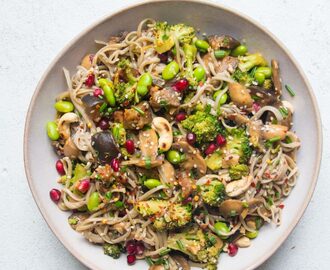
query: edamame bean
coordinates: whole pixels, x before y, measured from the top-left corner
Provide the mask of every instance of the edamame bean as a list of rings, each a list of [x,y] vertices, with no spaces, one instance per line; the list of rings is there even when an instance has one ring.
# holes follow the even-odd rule
[[[254,76],[255,80],[257,81],[259,85],[262,85],[264,83],[265,79],[265,75],[263,73],[257,72],[256,72]]]
[[[162,184],[161,183],[159,180],[155,179],[146,179],[148,180],[144,181],[144,185],[149,189],[152,189]]]
[[[203,40],[199,40],[201,39],[197,40],[195,43],[195,46],[202,52],[206,52],[210,46],[207,41]]]
[[[257,237],[258,235],[258,231],[257,230],[253,232],[247,231],[245,234],[248,238],[253,239]]]
[[[168,161],[173,164],[179,164],[181,161],[181,156],[179,152],[175,150],[171,150],[167,152],[166,156]]]
[[[246,46],[244,45],[240,45],[234,49],[231,54],[233,56],[242,56],[246,54],[248,50]]]
[[[90,196],[87,203],[87,207],[89,211],[94,211],[99,206],[100,202],[99,193],[97,192],[93,192]]]
[[[111,86],[110,87],[111,82],[105,79],[99,79],[99,81],[98,82],[104,93],[104,95],[106,98],[106,99],[110,105],[110,106],[114,107],[116,102],[114,94],[114,92]]]
[[[226,93],[224,93],[221,97],[219,101],[219,105],[221,105],[225,104],[228,98],[228,94]],[[222,90],[219,90],[215,92],[213,96],[213,98],[215,101],[217,97],[220,93],[221,91],[222,93]]]
[[[144,73],[140,78],[137,85],[137,93],[141,96],[145,96],[148,92],[148,87],[152,85],[152,78],[150,74],[148,73]]]
[[[194,76],[198,82],[204,79],[205,77],[205,73],[206,75],[205,69],[201,66],[199,66],[195,68],[193,72]]]
[[[48,121],[46,126],[47,132],[47,134],[50,139],[54,141],[58,140],[60,136],[59,132],[58,131],[58,127],[56,123],[51,121],[49,123]]]
[[[54,106],[57,111],[60,112],[65,113],[70,112],[74,110],[74,106],[73,103],[72,103],[68,101],[61,101],[63,100],[56,102]]]
[[[162,75],[163,79],[167,80],[171,80],[172,79],[178,74],[179,70],[179,66],[177,62],[176,61],[172,61],[166,66],[162,72]]]
[[[228,51],[222,50],[216,50],[215,52],[214,50],[214,55],[217,59],[221,59],[228,55],[229,54]]]
[[[272,71],[270,67],[259,67],[256,69],[256,73],[260,73],[264,74],[265,78],[270,78],[272,75]]]
[[[214,228],[215,230],[217,235],[222,239],[226,239],[229,237],[225,235],[222,235],[230,232],[230,230],[226,223],[222,222],[217,222],[214,224]]]

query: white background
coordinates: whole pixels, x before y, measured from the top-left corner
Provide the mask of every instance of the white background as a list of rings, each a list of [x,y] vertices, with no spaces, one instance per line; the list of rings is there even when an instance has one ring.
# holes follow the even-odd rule
[[[104,0],[100,1],[74,0],[69,1],[17,0],[6,1],[0,0],[0,165],[0,269],[43,269],[85,269],[62,245],[54,236],[42,218],[34,202],[26,181],[23,165],[22,141],[25,115],[32,95],[37,83],[45,69],[62,48],[76,35],[99,18],[135,1]],[[284,0],[271,1],[255,0],[227,0],[219,1],[252,17],[273,32],[292,52],[302,66],[314,89],[322,115],[324,138],[324,147],[322,167],[315,193],[309,206],[301,221],[292,234],[276,253],[259,269],[309,269],[330,269],[330,184],[329,180],[330,172],[330,142],[329,138],[330,106],[330,1],[324,0],[313,1],[307,0],[294,1]]]

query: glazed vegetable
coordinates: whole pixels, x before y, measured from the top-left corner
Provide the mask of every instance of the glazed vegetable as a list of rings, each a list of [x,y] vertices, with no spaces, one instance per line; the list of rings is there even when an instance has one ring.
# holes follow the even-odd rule
[[[240,179],[244,176],[247,176],[249,173],[249,167],[247,165],[243,164],[238,164],[231,167],[230,167],[229,171],[229,175],[232,180],[235,180]]]
[[[224,185],[219,181],[217,180],[211,180],[206,183],[200,186],[201,194],[204,203],[205,203],[212,206],[219,206],[221,202],[225,199],[226,194]]]
[[[115,259],[118,259],[120,256],[122,252],[122,248],[121,246],[117,244],[113,244],[105,243],[103,246],[104,254],[109,256]]]
[[[237,154],[239,157],[239,161],[242,163],[247,163],[252,153],[252,149],[250,145],[249,139],[244,129],[240,128],[236,128],[226,132],[229,134],[225,137],[227,137],[227,143],[225,147],[228,152],[232,154]]]

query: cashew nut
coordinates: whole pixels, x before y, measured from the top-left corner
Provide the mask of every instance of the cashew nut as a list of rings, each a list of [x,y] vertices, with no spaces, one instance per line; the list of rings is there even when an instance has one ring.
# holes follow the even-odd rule
[[[248,89],[244,86],[239,83],[233,82],[235,83],[229,83],[229,93],[230,97],[234,104],[241,106],[251,107],[253,103],[253,100],[250,94]]]
[[[241,194],[247,190],[249,188],[252,181],[252,176],[246,176],[241,179],[236,181],[233,181],[227,184],[226,187],[226,192],[229,197],[235,197]]]
[[[236,239],[235,243],[236,245],[241,248],[245,248],[250,246],[251,244],[251,242],[249,238],[245,236],[240,237],[237,241]]]
[[[155,117],[152,122],[152,128],[157,132],[159,136],[158,143],[158,148],[162,151],[164,152],[169,150],[172,144],[173,140],[172,128],[170,124],[165,118],[161,117]]]
[[[65,113],[59,120],[58,125],[58,130],[60,134],[65,140],[69,138],[70,136],[70,124],[79,121],[79,118],[77,114],[70,112],[69,113]]]
[[[89,54],[88,54],[82,59],[81,63],[81,67],[82,66],[88,70],[92,67],[92,63],[93,55]]]
[[[275,137],[279,137],[281,141],[282,140],[284,139],[288,130],[288,127],[286,126],[274,124],[269,124],[271,125],[266,125],[261,129],[262,131],[262,137],[267,140]]]

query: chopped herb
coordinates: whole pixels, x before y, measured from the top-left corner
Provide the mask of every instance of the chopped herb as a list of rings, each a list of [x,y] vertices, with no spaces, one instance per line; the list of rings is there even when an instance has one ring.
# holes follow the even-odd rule
[[[145,157],[145,165],[146,169],[151,169],[151,161],[150,157]]]
[[[124,173],[127,171],[128,166],[126,165],[122,167],[121,166],[120,170],[123,174]]]
[[[169,39],[169,36],[165,34],[162,36],[162,40],[164,41]]]
[[[185,238],[188,240],[194,240],[199,241],[199,238],[195,235],[187,235]]]
[[[242,202],[242,204],[244,208],[248,208],[249,206],[250,205],[246,202]]]
[[[288,144],[293,142],[291,138],[292,137],[286,136],[285,138],[285,142]]]
[[[212,108],[210,104],[207,104],[204,111],[207,113],[210,113],[211,112],[211,108]]]
[[[145,115],[145,112],[139,108],[135,106],[133,106],[131,107],[141,115]]]
[[[106,111],[104,110],[107,108],[107,104],[105,103],[104,103],[100,106],[99,111],[100,112]]]
[[[273,204],[273,200],[269,195],[267,198],[267,202],[269,206],[272,206]]]
[[[163,256],[167,254],[172,250],[168,248],[165,249],[160,252],[159,253],[160,256]]]
[[[108,191],[109,192],[106,192],[105,196],[109,201],[112,197],[112,192]]]
[[[121,201],[117,201],[114,203],[117,208],[121,208],[124,207],[124,203]]]
[[[159,103],[160,107],[166,107],[168,104],[169,103],[165,100],[161,100]]]
[[[146,257],[145,259],[149,266],[155,265],[154,264],[153,260],[149,257]]]
[[[262,219],[259,217],[258,216],[255,220],[257,230],[259,230],[261,228],[262,224]]]
[[[178,136],[182,134],[180,131],[174,131],[173,134],[173,136]]]
[[[256,95],[253,95],[251,96],[253,100],[257,101],[261,99],[260,97]]]
[[[250,72],[250,76],[253,77],[254,77],[255,73],[257,69],[257,66],[255,66]]]
[[[276,198],[280,198],[280,192],[276,191],[275,194]]]
[[[289,85],[285,85],[286,90],[287,90],[292,97],[294,97],[296,95],[294,91]]]
[[[284,107],[280,107],[279,110],[283,117],[286,118],[288,115],[288,109]]]
[[[180,250],[183,251],[184,249],[184,247],[181,241],[182,240],[177,240],[176,242]]]
[[[274,137],[268,140],[270,143],[273,143],[281,140],[281,137],[277,136],[275,137]]]
[[[211,235],[211,236],[208,237],[208,239],[211,245],[214,246],[215,245],[217,241],[215,237]]]

